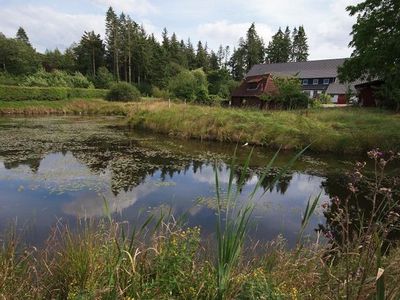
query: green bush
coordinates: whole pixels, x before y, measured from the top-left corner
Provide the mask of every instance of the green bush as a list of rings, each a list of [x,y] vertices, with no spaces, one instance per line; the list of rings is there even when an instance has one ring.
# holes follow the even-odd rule
[[[32,87],[10,86],[0,86],[0,101],[13,101],[36,100],[62,100],[76,98],[104,98],[108,90],[92,89],[73,88],[53,87]]]
[[[208,84],[206,75],[202,69],[195,69],[197,70],[189,71],[186,70],[181,72],[170,80],[169,89],[175,97],[184,100],[192,101],[200,103],[208,103],[209,101]]]
[[[155,86],[152,88],[151,95],[156,98],[168,99],[170,98],[170,94],[167,90],[163,90]]]
[[[309,100],[308,96],[303,93],[299,80],[296,78],[283,78],[275,77],[274,82],[277,88],[277,92],[270,94],[265,94],[260,97],[260,99],[267,102],[267,107],[272,106],[276,108],[285,109],[299,109],[308,107]]]
[[[104,89],[109,89],[115,82],[114,83],[114,78],[111,72],[110,73],[106,67],[100,67],[97,72],[96,77],[93,79],[95,87],[97,88]]]
[[[24,78],[20,84],[20,85],[24,86],[37,87],[58,87],[81,88],[93,88],[93,84],[83,75],[77,71],[74,75],[69,74],[64,71],[55,70],[51,72],[46,72],[43,68],[37,72]]]
[[[141,96],[140,91],[134,86],[126,82],[121,82],[113,85],[109,91],[106,96],[106,99],[110,101],[136,101],[140,100]]]

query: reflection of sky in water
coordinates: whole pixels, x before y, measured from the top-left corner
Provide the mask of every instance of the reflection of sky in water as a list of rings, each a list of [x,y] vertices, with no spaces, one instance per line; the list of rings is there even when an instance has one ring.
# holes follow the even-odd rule
[[[171,177],[167,175],[164,183],[161,182],[162,172],[157,170],[152,176],[148,175],[142,183],[133,188],[115,195],[111,190],[112,169],[108,168],[101,172],[95,173],[68,152],[67,154],[55,153],[46,155],[41,162],[37,172],[33,172],[28,166],[22,165],[9,170],[0,162],[0,228],[4,229],[11,220],[17,220],[19,224],[30,224],[32,233],[29,240],[36,241],[43,240],[51,227],[60,219],[70,221],[79,218],[100,216],[104,214],[104,199],[107,200],[110,211],[118,213],[119,218],[132,221],[142,209],[149,211],[164,206],[171,207],[173,214],[178,215],[189,212],[189,225],[200,225],[207,234],[215,230],[215,212],[208,206],[196,204],[196,199],[203,197],[213,198],[215,194],[215,177],[212,165],[204,165],[195,172],[192,166],[185,171],[177,172]],[[310,196],[317,196],[321,190],[321,177],[313,176],[300,173],[294,173],[285,193],[275,187],[261,198],[262,188],[255,196],[256,207],[253,220],[253,237],[267,240],[282,234],[290,240],[294,240],[300,225],[302,213]],[[258,178],[252,175],[239,198],[243,201],[254,187]],[[228,169],[223,168],[219,173],[220,184],[225,187],[229,179]],[[309,227],[314,228],[322,219],[322,215],[315,215]],[[323,193],[323,199],[327,198]]]

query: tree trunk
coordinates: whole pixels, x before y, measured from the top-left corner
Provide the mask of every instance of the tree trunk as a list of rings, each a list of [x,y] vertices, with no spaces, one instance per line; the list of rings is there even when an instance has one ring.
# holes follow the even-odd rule
[[[92,61],[93,73],[93,77],[97,76],[96,75],[96,71],[95,58],[95,50],[93,47],[92,52]]]
[[[132,73],[131,58],[131,51],[129,48],[128,63],[128,69],[129,83],[132,83]]]

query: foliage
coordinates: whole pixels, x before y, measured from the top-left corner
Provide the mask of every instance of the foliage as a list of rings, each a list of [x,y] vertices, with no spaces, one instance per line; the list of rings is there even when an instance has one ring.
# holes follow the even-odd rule
[[[318,98],[322,104],[328,104],[332,103],[332,98],[329,94],[323,93],[322,93],[318,95]]]
[[[0,67],[3,72],[7,72],[13,75],[21,75],[32,74],[38,69],[39,65],[39,61],[38,56],[35,50],[28,44],[24,41],[19,39],[14,39],[5,37],[4,35],[0,33]]]
[[[25,86],[32,86],[43,87],[59,87],[82,88],[93,88],[93,86],[89,80],[84,76],[78,72],[72,75],[69,74],[64,71],[55,70],[51,72],[47,72],[42,69],[37,72],[24,78],[20,83],[20,85]]]
[[[291,52],[291,48],[292,48],[290,36],[290,31],[287,26],[285,32],[283,32],[280,27],[278,31],[273,37],[267,48],[267,59],[269,63],[284,63],[290,61]]]
[[[107,91],[106,90],[90,89],[75,88],[53,87],[33,87],[11,86],[0,86],[0,100],[7,101],[39,100],[51,100],[49,101],[60,100],[78,98],[100,98],[104,97]]]
[[[82,73],[84,73],[92,77],[96,77],[96,73],[99,67],[103,67],[104,63],[105,47],[101,39],[99,34],[95,34],[95,31],[87,32],[85,31],[82,37],[78,46],[74,48],[74,50],[76,57],[76,62],[78,70]]]
[[[400,46],[398,42],[400,38],[400,29],[398,19],[398,12],[400,9],[400,3],[396,0],[386,0],[380,1],[367,0],[347,8],[351,16],[357,16],[357,21],[353,26],[352,34],[353,38],[349,45],[354,48],[351,58],[347,60],[339,71],[341,80],[351,82],[360,79],[365,79],[369,80],[380,79],[385,82],[383,89],[387,106],[400,110],[399,85],[400,87],[400,70],[398,58],[398,53],[400,53]]]
[[[110,101],[136,101],[140,100],[141,96],[140,91],[134,86],[128,83],[124,82],[120,82],[120,83],[113,84],[110,89],[106,96],[106,99]]]
[[[277,88],[277,92],[271,94],[264,98],[269,104],[279,108],[288,109],[292,109],[307,108],[308,106],[309,98],[303,92],[298,78],[284,78],[274,77],[274,83]]]
[[[308,50],[309,48],[307,42],[307,38],[304,27],[303,26],[299,26],[298,31],[295,27],[292,34],[292,42],[291,57],[291,61],[297,62],[302,61],[307,61],[309,55]]]
[[[105,89],[109,89],[114,82],[114,80],[113,76],[108,70],[106,67],[100,67],[97,71],[96,76],[94,80],[94,84],[96,88]]]
[[[157,87],[153,87],[151,93],[152,96],[156,98],[167,99],[171,98],[170,97],[170,93],[168,91],[164,90],[161,89]]]
[[[192,71],[182,71],[176,76],[171,79],[169,85],[169,89],[174,96],[178,98],[183,100],[194,101],[200,103],[208,103],[208,84],[206,75],[202,69],[197,69]]]

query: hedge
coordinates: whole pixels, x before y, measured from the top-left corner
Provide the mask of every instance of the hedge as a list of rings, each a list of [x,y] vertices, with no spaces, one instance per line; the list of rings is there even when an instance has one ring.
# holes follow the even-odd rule
[[[0,101],[12,101],[35,100],[63,100],[75,98],[104,98],[109,90],[99,89],[68,88],[58,87],[31,87],[9,86],[0,86]]]

